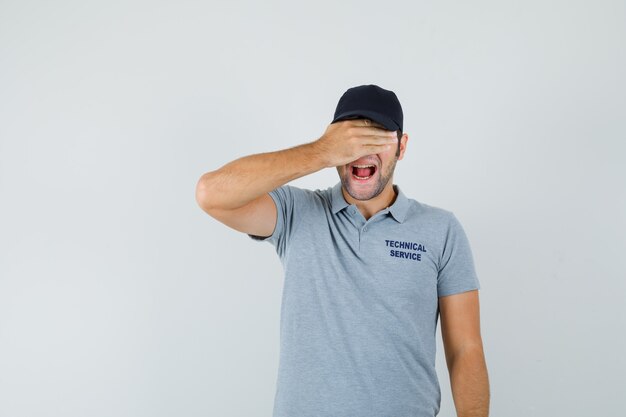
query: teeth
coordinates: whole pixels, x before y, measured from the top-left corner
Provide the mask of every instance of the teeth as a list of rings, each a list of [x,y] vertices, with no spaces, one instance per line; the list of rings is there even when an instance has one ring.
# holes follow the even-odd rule
[[[360,168],[364,168],[373,167],[374,169],[376,168],[374,164],[360,165],[355,164],[351,166],[353,167]],[[353,174],[354,177],[361,180],[365,180],[371,178],[371,176],[363,177]]]

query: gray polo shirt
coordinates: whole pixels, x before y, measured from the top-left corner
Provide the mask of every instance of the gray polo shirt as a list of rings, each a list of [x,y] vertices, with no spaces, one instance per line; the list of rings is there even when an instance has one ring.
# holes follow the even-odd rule
[[[269,192],[278,210],[277,223],[272,235],[264,239],[249,234],[253,240],[271,242],[279,256],[285,273],[281,309],[279,365],[273,412],[273,417],[434,417],[440,408],[440,388],[435,369],[436,331],[438,316],[438,297],[459,293],[480,288],[469,243],[463,228],[452,212],[407,198],[395,183],[397,198],[391,206],[378,212],[366,221],[355,205],[345,202],[339,181],[334,187],[316,191],[285,185]]]

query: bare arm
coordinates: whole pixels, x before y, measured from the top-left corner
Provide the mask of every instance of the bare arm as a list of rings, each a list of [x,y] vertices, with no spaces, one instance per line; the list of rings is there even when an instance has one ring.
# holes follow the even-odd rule
[[[439,298],[442,336],[447,364],[450,376],[450,380],[453,397],[458,417],[488,417],[490,397],[488,376],[480,332],[478,291],[474,290]]]
[[[327,166],[322,151],[317,141],[282,150],[246,156],[230,162],[217,170],[206,173],[199,179],[196,188],[196,198],[200,206],[207,211],[216,208],[223,210],[237,209],[243,206],[274,189],[290,181],[323,169]]]
[[[395,132],[364,124],[363,120],[346,120],[329,125],[323,135],[315,141],[282,150],[245,156],[228,163],[220,168],[202,175],[196,184],[196,200],[199,206],[211,216],[235,230],[259,236],[269,236],[274,229],[277,219],[277,209],[268,192],[293,180],[325,168],[346,164],[368,154],[382,152],[397,141]]]

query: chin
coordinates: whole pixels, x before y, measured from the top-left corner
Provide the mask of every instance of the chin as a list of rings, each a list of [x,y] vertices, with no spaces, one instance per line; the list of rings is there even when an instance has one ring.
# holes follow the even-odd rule
[[[370,184],[364,185],[355,184],[349,177],[342,177],[342,183],[348,194],[353,198],[360,201],[365,201],[370,200],[374,198],[380,194],[385,187],[378,181],[374,181]]]

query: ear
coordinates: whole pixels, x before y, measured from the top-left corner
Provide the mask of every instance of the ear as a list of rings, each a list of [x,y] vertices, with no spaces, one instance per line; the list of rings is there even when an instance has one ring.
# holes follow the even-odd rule
[[[403,157],[406,150],[406,146],[409,138],[407,133],[403,133],[403,134],[400,139],[400,152],[398,158],[398,160],[401,160]]]

